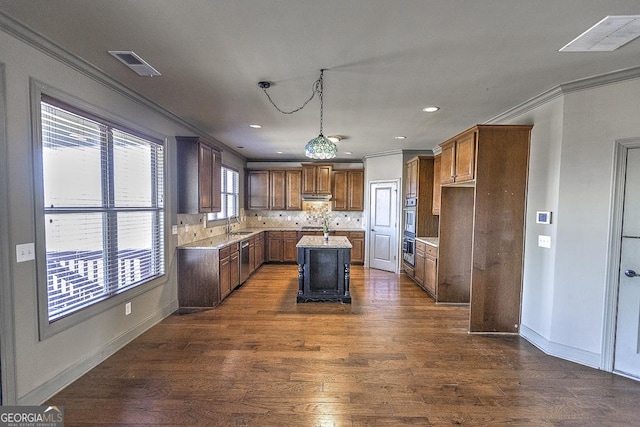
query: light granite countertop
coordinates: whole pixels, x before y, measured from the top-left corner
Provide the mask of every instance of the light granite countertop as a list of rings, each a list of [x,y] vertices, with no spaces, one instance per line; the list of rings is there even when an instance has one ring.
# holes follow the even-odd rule
[[[438,237],[416,237],[416,240],[418,240],[426,244],[433,246],[437,248],[438,247],[439,239]]]
[[[299,227],[284,227],[248,228],[237,230],[243,234],[239,234],[235,233],[218,235],[203,239],[193,242],[178,246],[178,249],[219,249],[231,244],[239,242],[263,231],[318,231],[314,229],[303,229]],[[349,229],[331,230],[334,231],[365,231],[362,229],[357,229]],[[330,236],[330,239],[344,238],[348,241],[345,236]],[[321,236],[304,236],[307,237],[316,237],[322,239],[324,238]],[[349,243],[349,248],[352,248]]]
[[[346,236],[329,236],[328,240],[324,240],[324,236],[303,236],[297,244],[296,247],[313,248],[341,249],[351,249],[352,245]]]

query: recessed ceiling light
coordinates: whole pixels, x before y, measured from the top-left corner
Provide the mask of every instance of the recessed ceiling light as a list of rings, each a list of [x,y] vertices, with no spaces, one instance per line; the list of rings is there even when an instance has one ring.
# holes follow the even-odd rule
[[[423,112],[427,112],[430,113],[438,111],[441,108],[437,106],[429,106],[422,109]]]
[[[559,50],[565,52],[612,51],[631,41],[640,35],[640,15],[628,15],[624,16],[607,16],[566,45]]]
[[[338,135],[334,135],[330,136],[327,136],[327,139],[332,142],[334,143],[338,143],[339,142],[343,139],[342,136]]]
[[[251,124],[248,126],[254,129],[261,129],[262,127],[262,125],[258,124]]]
[[[352,155],[353,153],[349,151],[345,152],[346,155]]]
[[[402,140],[406,139],[406,136],[395,136],[394,139],[398,140]]]
[[[275,153],[279,154],[283,154],[283,151],[278,151]]]

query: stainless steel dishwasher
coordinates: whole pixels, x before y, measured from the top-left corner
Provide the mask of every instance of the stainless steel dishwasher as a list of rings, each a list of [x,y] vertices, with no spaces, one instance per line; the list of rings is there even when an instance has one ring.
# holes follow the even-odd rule
[[[244,283],[249,276],[250,272],[250,256],[249,251],[250,241],[251,240],[248,239],[241,241],[240,256],[240,284]]]

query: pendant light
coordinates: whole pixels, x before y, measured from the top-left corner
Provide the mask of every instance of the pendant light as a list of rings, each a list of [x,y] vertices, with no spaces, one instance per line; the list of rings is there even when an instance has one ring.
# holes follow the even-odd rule
[[[305,147],[305,156],[314,159],[331,159],[337,157],[337,147],[335,143],[326,138],[323,134],[323,74],[324,70],[321,70],[318,92],[320,100],[320,131],[319,136],[308,142]]]
[[[267,91],[272,83],[265,81],[258,82],[258,86],[262,89],[272,105],[280,112],[284,114],[292,114],[302,109],[312,100],[317,92],[320,100],[320,131],[319,135],[308,142],[305,147],[305,156],[312,159],[319,159],[323,160],[335,158],[337,155],[337,147],[335,143],[328,139],[323,134],[323,77],[324,69],[321,71],[319,79],[314,82],[312,96],[306,100],[302,106],[291,111],[284,111],[277,106],[271,98]]]

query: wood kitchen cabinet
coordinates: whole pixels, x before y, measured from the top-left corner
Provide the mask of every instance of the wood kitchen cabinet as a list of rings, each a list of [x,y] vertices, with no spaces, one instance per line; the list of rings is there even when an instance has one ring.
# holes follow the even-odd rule
[[[283,262],[297,262],[297,250],[296,245],[298,241],[297,235],[297,231],[283,231]]]
[[[219,255],[219,274],[220,296],[220,300],[222,300],[228,296],[231,292],[233,288],[231,282],[230,248],[227,247],[220,250]]]
[[[302,169],[282,170],[255,170],[247,171],[247,195],[246,197],[248,209],[295,210],[302,210],[301,188],[302,184]]]
[[[364,172],[361,168],[356,170],[334,170],[333,175],[333,189],[332,202],[334,211],[364,211]]]
[[[418,166],[419,158],[417,157],[410,160],[406,163],[405,175],[405,198],[416,198],[418,195],[418,183],[419,177]]]
[[[286,172],[283,170],[273,170],[269,171],[269,187],[269,208],[276,210],[286,210]]]
[[[297,258],[297,252],[296,245],[298,240],[296,231],[269,231],[267,234],[268,258],[268,262],[296,262]]]
[[[436,155],[434,158],[433,168],[434,166],[433,175],[433,192],[432,215],[440,215],[441,195],[441,159],[440,155]]]
[[[441,174],[442,180],[436,295],[437,302],[452,303],[469,303],[469,332],[486,332],[515,333],[519,332],[523,270],[523,248],[530,137],[532,126],[524,125],[478,125],[443,143],[441,158],[443,170],[447,169],[445,157],[445,147],[473,145],[473,155],[467,154],[456,156],[456,160],[473,158],[474,167],[464,166],[464,172],[474,171],[472,180],[460,186],[455,175],[453,182],[445,183],[445,174]],[[454,174],[468,178],[470,174],[459,171]]]
[[[332,195],[332,181],[333,173],[332,175],[333,168],[332,164],[302,164],[302,194],[325,195]]]
[[[192,137],[176,136],[177,148],[178,182],[178,213],[185,214],[220,212],[221,208],[221,150],[199,137]]]
[[[436,279],[437,257],[437,248],[418,239],[415,240],[415,250],[414,267],[411,272],[412,274],[411,278],[426,291],[435,298],[436,296]]]
[[[257,270],[264,262],[265,247],[264,232],[259,232],[255,237],[255,249],[254,266],[253,271]]]
[[[414,274],[414,281],[421,286],[424,287],[424,285],[425,249],[426,244],[422,242],[416,240],[415,243],[414,266],[415,271]]]
[[[438,237],[438,226],[439,217],[433,214],[434,170],[434,158],[431,156],[416,156],[406,162],[405,167],[406,184],[405,189],[406,193],[405,198],[416,198],[416,228],[415,235],[421,237]]]
[[[246,203],[249,210],[265,210],[269,209],[270,201],[270,196],[269,192],[270,188],[269,181],[270,183],[270,172],[267,170],[258,170],[260,171],[248,170],[246,176],[247,185],[246,192]]]
[[[339,236],[343,236],[347,237],[349,241],[352,245],[351,254],[351,264],[364,264],[365,250],[365,231],[332,231],[329,235]],[[322,232],[317,234],[322,235]]]
[[[287,170],[285,173],[285,210],[302,210],[302,170]]]
[[[365,231],[350,231],[349,234],[349,239],[352,245],[351,256],[351,264],[364,264],[365,258]]]
[[[177,252],[178,264],[178,296],[179,306],[182,311],[188,311],[215,307],[237,287],[240,279],[239,270],[239,246],[237,242],[221,248],[179,248]]]
[[[280,262],[284,259],[282,231],[267,231],[266,234],[267,256],[267,262]]]
[[[473,128],[441,144],[442,149],[440,171],[441,184],[462,183],[475,180],[475,166],[476,146],[477,130]]]

